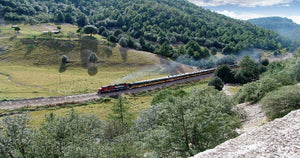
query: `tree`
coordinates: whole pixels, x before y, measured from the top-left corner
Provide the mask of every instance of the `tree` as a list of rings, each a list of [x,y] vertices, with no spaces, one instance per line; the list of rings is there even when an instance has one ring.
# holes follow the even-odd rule
[[[283,87],[276,91],[269,93],[261,100],[262,106],[262,108],[265,112],[267,117],[271,119],[282,117],[290,112],[290,111],[299,109],[300,107],[300,90],[299,86],[295,85],[293,86],[289,86]]]
[[[229,66],[225,65],[222,65],[218,67],[214,73],[216,77],[217,75],[223,82],[228,83],[232,83],[234,81],[234,77]]]
[[[261,58],[260,63],[265,66],[269,65],[269,60],[267,59],[262,59]]]
[[[83,27],[89,24],[89,22],[87,16],[83,14],[79,15],[79,16],[77,20],[77,24],[79,27]]]
[[[122,126],[130,125],[133,118],[133,113],[129,112],[130,106],[127,100],[123,97],[119,97],[111,108],[112,113],[108,115],[108,117],[111,121],[112,120],[119,122]]]
[[[214,89],[209,87],[209,88],[198,90],[194,90],[193,93],[189,93],[185,98],[180,96],[170,98],[169,100],[161,104],[156,104],[142,112],[136,122],[136,128],[140,137],[142,138],[140,148],[154,154],[157,157],[188,157],[205,150],[213,147],[226,140],[236,136],[235,128],[239,127],[240,125],[239,121],[235,118],[236,114],[231,110],[234,104],[232,101],[223,94]]]
[[[27,115],[18,115],[14,117],[7,117],[0,121],[0,157],[32,157],[31,152],[31,148],[32,144],[31,140],[35,137],[33,137],[34,133],[28,126],[28,122],[30,121],[30,117]]]
[[[220,91],[223,89],[224,85],[223,81],[218,77],[215,77],[213,78],[209,81],[208,86],[214,86],[214,88]]]
[[[122,36],[119,40],[119,44],[123,47],[127,47],[128,46],[128,42],[127,38],[123,37]]]
[[[216,55],[217,53],[217,48],[213,47],[211,49],[211,53],[212,55]]]
[[[164,42],[161,46],[158,52],[160,54],[164,56],[170,57],[173,53],[173,48],[166,42]]]
[[[91,37],[93,33],[94,34],[97,34],[98,33],[98,29],[93,25],[86,25],[88,26],[84,26],[83,30],[84,28],[83,32],[86,34],[90,34]]]
[[[123,33],[123,31],[119,29],[118,29],[112,34],[116,37],[117,37]]]
[[[21,29],[20,28],[20,27],[14,27],[14,29],[18,34]]]
[[[147,49],[146,44],[144,37],[140,37],[139,40],[139,42],[143,50],[146,50]]]
[[[104,134],[104,130],[103,130],[105,126],[104,121],[100,120],[98,116],[92,115],[79,115],[76,111],[72,110],[65,115],[61,117],[57,117],[52,113],[46,116],[45,122],[41,126],[35,136],[33,140],[33,144],[35,153],[33,157],[83,157],[101,157],[100,154],[103,150],[95,144],[95,140],[103,138]]]
[[[98,60],[98,55],[97,57],[96,53],[92,52],[89,57],[89,59],[88,57],[89,61],[95,64]]]
[[[61,60],[62,65],[63,64],[70,63],[69,59],[66,55],[62,55]]]
[[[65,18],[64,14],[60,11],[58,11],[56,18],[57,23],[58,22],[62,22],[61,23],[65,22]]]
[[[245,55],[242,59],[240,63],[239,64],[239,68],[238,72],[239,71],[245,76],[247,81],[250,81],[254,79],[258,78],[258,74],[256,73],[256,69],[255,62],[249,57],[251,56]]]

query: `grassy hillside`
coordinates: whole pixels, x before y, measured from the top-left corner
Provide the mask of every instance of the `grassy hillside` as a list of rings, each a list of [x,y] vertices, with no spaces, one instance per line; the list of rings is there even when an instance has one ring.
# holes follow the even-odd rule
[[[62,33],[57,35],[45,35],[41,31],[57,27],[53,24],[43,24],[34,26],[28,25],[21,25],[23,29],[17,34],[9,25],[1,26],[1,46],[3,49],[0,53],[0,81],[1,86],[0,93],[2,99],[26,98],[31,97],[68,95],[86,93],[96,92],[97,88],[101,86],[123,82],[129,82],[164,76],[171,74],[183,73],[194,70],[192,68],[172,61],[169,59],[150,53],[123,48],[118,45],[109,43],[98,35],[91,37],[82,36],[74,34],[70,37],[67,36],[74,30],[74,26],[66,24],[61,26]],[[71,62],[66,68],[61,66],[61,59],[62,55],[68,56]],[[89,62],[88,57],[94,51],[100,59],[96,64]]]

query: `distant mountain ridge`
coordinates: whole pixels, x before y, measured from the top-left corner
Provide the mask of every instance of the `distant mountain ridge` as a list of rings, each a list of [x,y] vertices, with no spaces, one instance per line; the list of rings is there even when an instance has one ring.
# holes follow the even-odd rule
[[[261,18],[249,19],[248,21],[258,26],[275,31],[283,35],[292,39],[296,39],[300,40],[300,25],[294,22],[290,19],[283,17],[263,17],[265,18]]]

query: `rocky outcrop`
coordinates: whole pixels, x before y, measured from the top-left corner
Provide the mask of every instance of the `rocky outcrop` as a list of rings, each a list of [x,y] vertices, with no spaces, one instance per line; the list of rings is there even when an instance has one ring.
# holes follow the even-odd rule
[[[220,158],[226,157],[230,158],[239,157],[275,157],[300,158],[300,110],[297,110],[290,113],[284,117],[279,119],[275,119],[275,120],[257,128],[257,129],[248,131],[236,138],[229,140],[214,148],[195,155],[194,158]]]

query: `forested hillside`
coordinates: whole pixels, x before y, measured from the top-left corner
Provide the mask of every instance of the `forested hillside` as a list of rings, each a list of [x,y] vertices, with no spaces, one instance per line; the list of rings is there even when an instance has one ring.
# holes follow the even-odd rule
[[[275,31],[283,35],[284,36],[289,38],[293,40],[299,40],[300,42],[300,25],[292,21],[291,19],[279,17],[267,17],[263,18],[249,19],[248,21],[261,27]]]
[[[21,21],[32,24],[53,22],[60,23],[67,23],[76,24],[81,27],[91,24],[96,26],[99,34],[106,37],[110,42],[118,42],[123,46],[153,52],[174,58],[185,54],[196,59],[204,58],[210,55],[209,48],[212,52],[221,51],[225,54],[237,53],[241,50],[252,48],[259,48],[267,50],[275,50],[287,47],[294,49],[290,41],[283,39],[279,34],[256,26],[250,23],[233,19],[199,7],[185,0],[96,0],[13,0],[0,0],[0,13],[6,20]],[[194,42],[183,48],[178,47],[190,42]]]
[[[300,28],[300,25],[297,24],[290,19],[286,18],[278,17],[264,17],[266,18],[261,18],[249,19],[248,21],[261,27],[263,27],[272,30],[276,31],[283,34],[287,33],[298,28]]]

